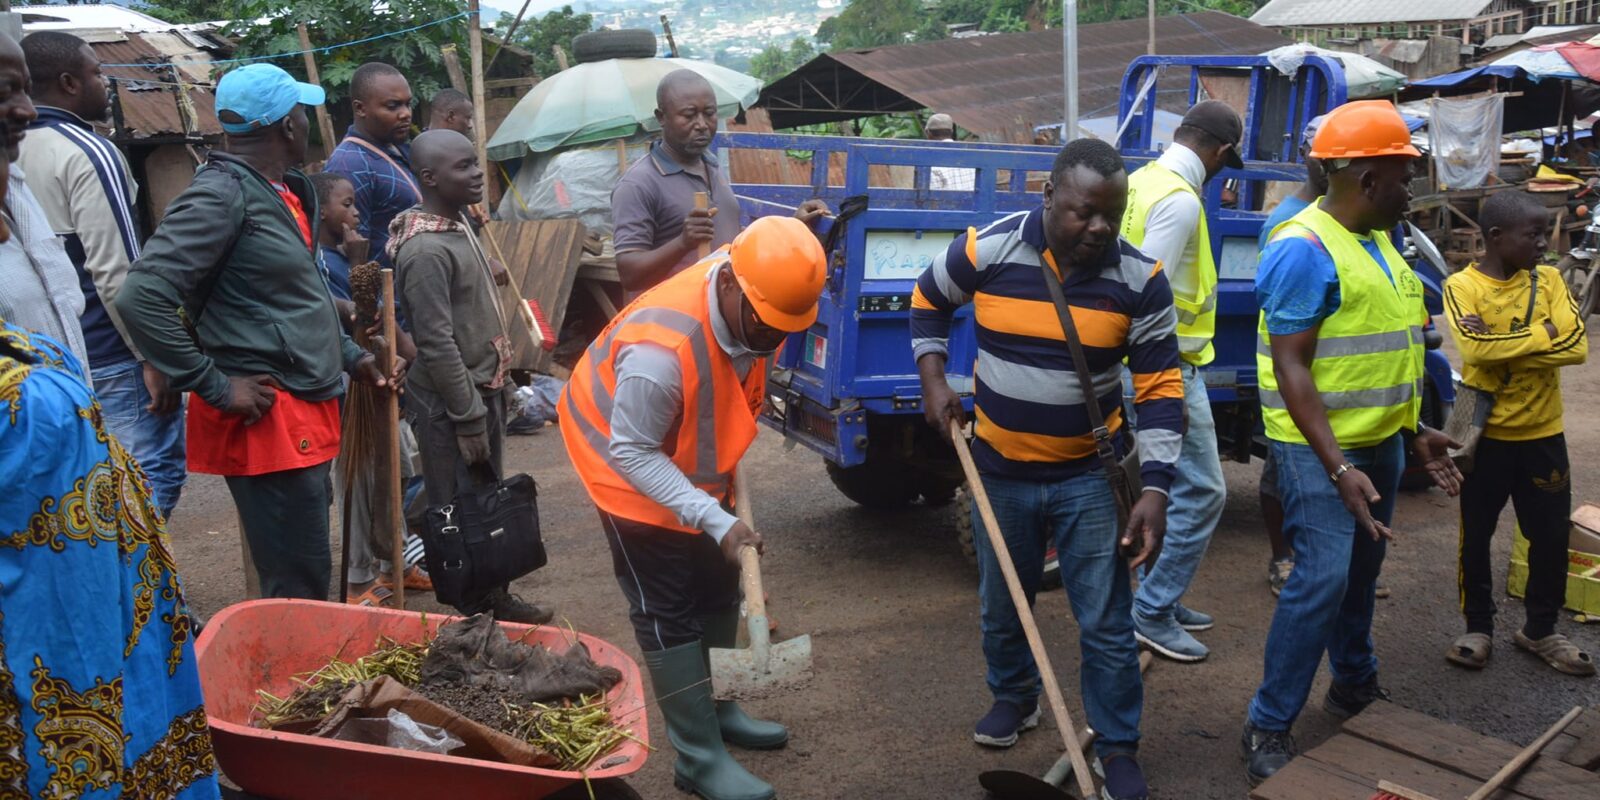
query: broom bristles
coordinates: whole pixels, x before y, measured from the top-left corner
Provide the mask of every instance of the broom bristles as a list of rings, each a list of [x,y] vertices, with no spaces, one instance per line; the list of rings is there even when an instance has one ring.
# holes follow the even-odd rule
[[[376,476],[390,474],[390,439],[395,433],[389,429],[386,392],[363,383],[351,382],[343,410],[341,450],[336,464],[347,492],[360,484],[365,490],[363,508],[367,518],[376,524],[394,504],[387,481],[376,480]],[[376,355],[381,338],[369,337],[366,332],[377,320],[381,291],[381,267],[375,262],[366,262],[352,267],[350,275],[352,299],[356,309],[354,337],[357,344]],[[374,554],[381,558],[386,555],[389,548],[385,547]],[[389,536],[372,537],[388,545]]]

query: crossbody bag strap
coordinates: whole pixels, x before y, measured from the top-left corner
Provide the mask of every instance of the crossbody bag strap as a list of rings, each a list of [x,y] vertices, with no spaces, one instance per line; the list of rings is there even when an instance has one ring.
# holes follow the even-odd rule
[[[1530,270],[1530,294],[1527,308],[1523,320],[1524,329],[1530,329],[1536,310],[1538,290],[1538,269],[1537,265]],[[1505,373],[1502,384],[1502,390],[1508,387],[1514,378],[1512,368],[1508,364],[1505,369]]]
[[[1103,464],[1109,478],[1121,474],[1121,465],[1116,455],[1110,432],[1098,404],[1098,399],[1077,330],[1060,282],[1047,263],[1041,262],[1041,270],[1060,321],[1085,401],[1086,410],[1093,430],[1096,452]]]
[[[371,143],[357,137],[347,136],[343,141],[349,142],[373,152],[388,163],[403,177],[417,197],[421,198],[420,188],[411,174],[410,170],[398,164],[387,152]]]

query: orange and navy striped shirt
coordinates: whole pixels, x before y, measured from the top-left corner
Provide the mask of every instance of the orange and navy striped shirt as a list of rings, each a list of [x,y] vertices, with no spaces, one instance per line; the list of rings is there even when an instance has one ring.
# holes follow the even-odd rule
[[[977,464],[986,473],[1029,480],[1061,480],[1099,467],[1082,389],[1040,265],[1047,263],[1060,275],[1045,243],[1042,208],[1010,215],[976,233],[960,236],[919,278],[912,298],[911,327],[915,358],[931,352],[944,353],[955,309],[969,301],[975,305],[978,356],[975,368]],[[1116,435],[1119,454],[1125,452],[1121,387],[1125,359],[1133,374],[1143,486],[1165,492],[1173,481],[1183,433],[1183,396],[1172,294],[1161,265],[1121,238],[1096,264],[1074,265],[1063,284],[1093,380],[1096,398],[1108,426]]]

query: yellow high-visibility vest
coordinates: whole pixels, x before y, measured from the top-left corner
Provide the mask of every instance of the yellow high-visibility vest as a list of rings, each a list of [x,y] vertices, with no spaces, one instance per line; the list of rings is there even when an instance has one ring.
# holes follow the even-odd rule
[[[1348,449],[1377,445],[1403,428],[1414,428],[1419,418],[1424,372],[1423,324],[1427,321],[1422,284],[1391,243],[1388,231],[1371,232],[1388,267],[1388,276],[1355,235],[1319,207],[1320,199],[1272,231],[1272,241],[1293,235],[1313,240],[1333,258],[1339,281],[1340,303],[1336,311],[1321,322],[1311,373],[1327,412],[1330,426],[1341,448]],[[1275,377],[1264,311],[1258,325],[1257,361],[1262,412],[1267,435],[1275,441],[1306,444],[1307,440],[1290,416]]]
[[[1203,203],[1198,192],[1176,173],[1156,162],[1150,162],[1128,177],[1128,201],[1121,228],[1122,237],[1138,248],[1144,242],[1149,211],[1160,200],[1176,192],[1186,192],[1202,203],[1196,235],[1199,239],[1196,282],[1190,295],[1172,279],[1173,271],[1183,265],[1165,264],[1173,290],[1180,357],[1189,364],[1201,367],[1214,359],[1213,339],[1216,327],[1217,275]]]

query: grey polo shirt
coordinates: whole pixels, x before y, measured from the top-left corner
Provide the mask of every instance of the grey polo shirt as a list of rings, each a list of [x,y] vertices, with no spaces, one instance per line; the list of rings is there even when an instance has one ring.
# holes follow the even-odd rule
[[[616,253],[652,250],[680,235],[685,218],[694,207],[694,192],[708,192],[711,207],[719,209],[714,219],[715,232],[711,244],[712,251],[730,243],[740,231],[740,209],[738,201],[716,158],[708,153],[703,155],[704,169],[709,181],[686,170],[667,154],[659,140],[651,145],[648,155],[636,161],[623,175],[612,193],[613,236]],[[673,267],[674,274],[698,261],[697,252],[691,250]]]

